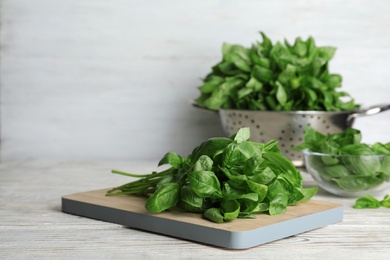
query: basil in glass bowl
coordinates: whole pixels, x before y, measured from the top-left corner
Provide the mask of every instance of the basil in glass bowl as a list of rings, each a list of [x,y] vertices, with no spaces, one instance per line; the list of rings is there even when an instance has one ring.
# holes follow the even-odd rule
[[[313,178],[317,182],[320,187],[329,192],[336,195],[346,197],[359,197],[368,194],[373,195],[382,192],[390,187],[390,154],[385,155],[367,154],[360,155],[352,154],[327,154],[312,152],[307,150],[303,151],[306,170]]]
[[[363,196],[367,194],[375,195],[390,187],[390,143],[382,143],[378,142],[371,145],[367,144],[361,142],[362,136],[359,130],[351,128],[339,133],[324,135],[310,127],[307,126],[304,139],[306,141],[293,149],[299,150],[303,150],[304,162],[307,171],[319,185],[323,189],[338,196],[351,197]]]

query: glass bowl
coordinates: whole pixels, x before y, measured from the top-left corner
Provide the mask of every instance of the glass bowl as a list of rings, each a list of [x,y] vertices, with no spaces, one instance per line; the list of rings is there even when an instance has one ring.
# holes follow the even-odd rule
[[[306,170],[318,184],[323,189],[333,194],[344,197],[359,197],[367,194],[374,195],[382,192],[390,187],[390,154],[384,155],[336,155],[311,152],[305,149],[303,152]]]

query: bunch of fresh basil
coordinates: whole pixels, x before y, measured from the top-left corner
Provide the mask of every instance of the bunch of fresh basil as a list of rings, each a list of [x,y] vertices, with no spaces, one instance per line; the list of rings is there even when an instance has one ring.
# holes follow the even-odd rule
[[[336,185],[341,189],[350,192],[356,192],[369,190],[378,186],[384,182],[390,181],[390,143],[384,144],[378,142],[372,145],[369,145],[361,142],[362,138],[361,132],[357,129],[349,128],[342,132],[328,135],[324,135],[308,126],[305,131],[303,143],[294,148],[296,150],[308,149],[309,151],[319,153],[325,155],[311,155],[309,160],[310,166],[316,170],[325,181],[330,182]]]
[[[303,181],[300,173],[289,160],[282,156],[277,145],[277,141],[271,141],[265,144],[248,141],[250,137],[250,128],[242,128],[230,138],[211,138],[197,146],[188,157],[184,158],[173,152],[168,153],[160,160],[159,165],[171,165],[167,170],[144,175],[131,174],[113,170],[113,172],[133,177],[140,177],[140,179],[112,189],[106,195],[141,194],[148,197],[144,207],[150,212],[155,213],[176,207],[188,212],[202,213],[204,217],[214,222],[219,222],[231,221],[237,218],[255,218],[256,213],[268,213],[272,216],[286,212],[287,206],[307,201],[317,192],[317,187],[303,188]]]
[[[203,83],[199,88],[201,94],[196,100],[196,104],[211,110],[226,109],[242,109],[272,111],[292,111],[305,110],[328,111],[340,111],[351,110],[359,107],[348,93],[336,90],[341,87],[342,79],[341,75],[329,73],[328,65],[334,54],[336,49],[332,47],[316,47],[314,38],[310,37],[305,41],[298,37],[292,46],[286,39],[284,44],[277,42],[273,44],[265,34],[261,33],[263,41],[254,43],[250,48],[224,43],[222,47],[223,58],[219,63],[212,67],[212,71],[204,78]],[[343,101],[346,98],[350,100]]]

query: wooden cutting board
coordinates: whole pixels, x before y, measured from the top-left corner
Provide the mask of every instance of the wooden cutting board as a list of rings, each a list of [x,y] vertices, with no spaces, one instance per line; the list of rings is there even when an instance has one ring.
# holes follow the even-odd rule
[[[237,219],[231,222],[215,223],[202,218],[201,214],[188,213],[177,210],[172,210],[157,214],[148,213],[144,207],[146,198],[137,196],[105,196],[108,189],[103,189],[62,196],[62,212],[118,224],[180,238],[232,249],[242,249],[249,248],[311,230],[342,221],[343,217],[343,205],[317,200],[311,200],[305,203],[301,203],[295,206],[289,206],[286,213],[280,215],[272,216],[265,214],[258,214],[256,219]]]

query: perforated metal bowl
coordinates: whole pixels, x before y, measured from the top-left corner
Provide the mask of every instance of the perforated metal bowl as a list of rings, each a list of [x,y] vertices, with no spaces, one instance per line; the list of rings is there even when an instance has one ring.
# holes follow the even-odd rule
[[[373,115],[390,109],[390,103],[383,105],[379,105],[360,110],[336,112],[314,111],[258,111],[246,110],[220,109],[218,112],[220,117],[221,123],[226,135],[230,136],[237,132],[241,127],[249,127],[251,130],[251,141],[264,143],[273,140],[278,140],[282,154],[293,162],[295,166],[299,167],[304,165],[302,152],[298,151],[294,151],[292,148],[303,142],[304,134],[306,126],[311,126],[316,130],[324,134],[329,134],[343,131],[347,128],[352,127],[355,119],[360,116]]]

